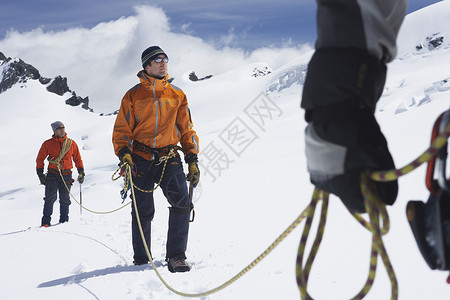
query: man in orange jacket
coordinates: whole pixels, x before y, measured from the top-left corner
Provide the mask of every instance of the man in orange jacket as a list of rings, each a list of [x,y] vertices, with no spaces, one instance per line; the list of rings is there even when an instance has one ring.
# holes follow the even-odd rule
[[[68,138],[64,125],[61,121],[56,121],[50,125],[54,133],[51,139],[46,140],[42,145],[36,159],[36,170],[41,184],[45,185],[45,191],[43,215],[40,225],[46,227],[50,226],[51,216],[53,212],[53,205],[57,198],[57,192],[59,192],[60,210],[60,217],[59,222],[63,223],[68,221],[69,207],[71,203],[69,195],[70,188],[73,182],[72,175],[72,158],[78,170],[78,182],[83,183],[85,174],[82,159],[77,144],[72,140]],[[44,161],[47,157],[49,161],[48,173],[44,175]],[[63,179],[61,177],[60,172],[61,172]]]
[[[190,270],[190,266],[186,261],[185,253],[187,245],[190,212],[192,204],[189,195],[181,161],[178,155],[169,159],[166,164],[160,163],[159,158],[168,154],[173,147],[180,143],[184,153],[185,161],[188,165],[188,171],[187,179],[195,187],[199,180],[200,173],[198,167],[199,140],[193,126],[186,96],[182,90],[169,82],[167,73],[168,57],[164,51],[158,46],[153,46],[146,49],[141,56],[143,70],[139,71],[137,75],[140,82],[128,91],[122,99],[121,106],[116,119],[113,132],[113,142],[115,153],[123,163],[127,164],[137,172],[133,181],[140,190],[135,190],[136,201],[141,224],[148,249],[150,249],[150,226],[155,212],[153,194],[154,183],[159,183],[164,194],[171,206],[169,214],[169,224],[166,247],[166,261],[171,272],[185,272]],[[149,260],[141,237],[134,206],[132,204],[132,241],[134,253],[134,265],[146,264]]]

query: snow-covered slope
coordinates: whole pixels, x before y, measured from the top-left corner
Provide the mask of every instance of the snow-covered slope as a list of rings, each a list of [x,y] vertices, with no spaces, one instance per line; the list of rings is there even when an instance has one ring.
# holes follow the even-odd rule
[[[302,72],[309,59],[307,55],[264,76],[253,77],[254,69],[267,70],[265,63],[251,64],[207,80],[192,82],[187,77],[178,79],[189,99],[192,115],[201,143],[201,187],[195,191],[196,221],[192,223],[187,256],[194,269],[189,273],[170,274],[164,261],[168,205],[160,190],[156,192],[156,213],[152,228],[152,250],[158,269],[170,285],[183,292],[197,293],[216,287],[237,273],[259,254],[297,217],[310,201],[313,187],[309,182],[303,148],[304,112],[299,108]],[[45,229],[38,228],[42,211],[44,190],[35,173],[35,158],[42,142],[51,136],[50,122],[62,120],[69,135],[79,144],[86,169],[86,179],[82,187],[83,204],[92,210],[109,211],[121,206],[121,182],[110,180],[119,163],[113,152],[111,138],[114,116],[101,116],[77,107],[66,106],[61,96],[49,94],[39,82],[30,80],[26,84],[16,85],[0,95],[0,138],[2,145],[0,149],[2,182],[0,186],[0,255],[2,267],[0,273],[0,299],[183,299],[165,288],[149,266],[133,267],[129,206],[112,214],[94,214],[84,210],[81,215],[76,202],[71,205],[70,222]],[[436,117],[450,106],[450,91],[444,87],[428,94],[430,100],[408,105],[416,94],[423,92],[432,84],[449,78],[448,39],[442,46],[427,52],[405,52],[390,65],[386,90],[378,106],[377,116],[398,167],[411,161],[428,147],[431,129]],[[317,299],[348,299],[355,295],[364,284],[368,271],[371,239],[369,234],[351,217],[337,198],[331,197],[328,222],[323,242],[310,276],[309,292]],[[406,220],[405,209],[407,201],[414,199],[426,200],[428,195],[424,182],[425,167],[400,179],[400,191],[396,204],[388,209],[391,219],[391,228],[385,243],[399,282],[400,299],[449,299],[450,286],[445,283],[447,274],[430,270],[420,255]],[[295,259],[301,232],[298,228],[271,254],[240,280],[224,290],[203,299],[299,299],[299,294],[295,280]],[[374,286],[367,299],[390,299],[390,285],[385,271],[380,267]],[[450,1],[444,1],[417,13],[422,19],[443,17],[434,12],[450,8]],[[232,128],[245,128],[245,144],[236,144],[226,136]],[[410,20],[401,31],[411,33],[401,46],[412,40],[424,38],[412,35],[417,24]],[[80,188],[77,182],[72,189],[73,195],[79,200]],[[210,155],[214,149],[221,160],[213,160]],[[264,116],[255,114],[259,110]]]

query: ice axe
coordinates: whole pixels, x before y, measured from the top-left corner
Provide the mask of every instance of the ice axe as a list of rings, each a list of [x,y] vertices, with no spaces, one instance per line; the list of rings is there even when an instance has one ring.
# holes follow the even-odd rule
[[[192,212],[192,217],[189,221],[189,222],[193,222],[195,218],[195,214],[194,205],[192,201],[193,197],[194,187],[192,183],[193,182],[190,182],[189,187],[189,193],[190,205],[190,209]]]
[[[83,184],[79,183],[80,189],[80,215],[82,215],[82,185]]]

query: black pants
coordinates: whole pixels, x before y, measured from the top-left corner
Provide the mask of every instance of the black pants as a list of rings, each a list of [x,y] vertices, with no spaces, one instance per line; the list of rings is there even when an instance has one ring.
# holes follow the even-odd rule
[[[41,221],[41,225],[47,224],[50,225],[51,220],[51,216],[53,212],[53,206],[57,198],[57,193],[59,193],[60,211],[60,218],[59,222],[64,222],[68,221],[69,205],[71,204],[69,192],[72,184],[72,178],[71,173],[63,175],[66,185],[61,178],[60,174],[48,173],[47,178],[45,185],[45,194],[44,201],[43,216]]]
[[[178,156],[168,160],[160,186],[170,205],[169,222],[166,246],[166,258],[181,257],[186,258],[185,253],[187,245],[189,226],[190,206],[190,202],[185,175],[183,171],[181,160]],[[140,189],[148,191],[153,189],[155,184],[159,182],[163,168],[164,163],[157,165],[137,155],[133,154],[133,159],[137,168],[137,175],[132,180]],[[147,245],[150,251],[151,240],[150,236],[151,230],[151,222],[153,219],[155,211],[153,192],[149,193],[143,192],[135,189],[136,202],[141,224]],[[134,205],[132,205],[132,241],[135,260],[144,261],[148,260],[138,225]]]

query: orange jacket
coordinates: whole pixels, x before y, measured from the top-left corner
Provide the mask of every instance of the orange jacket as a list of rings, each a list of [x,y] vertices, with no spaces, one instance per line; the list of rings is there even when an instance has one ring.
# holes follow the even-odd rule
[[[193,126],[186,96],[182,90],[167,81],[168,75],[162,80],[157,79],[147,76],[144,71],[140,71],[137,75],[141,82],[129,90],[122,99],[121,106],[115,121],[112,139],[116,155],[126,147],[146,159],[151,160],[151,154],[143,152],[137,149],[133,149],[132,144],[134,140],[144,144],[152,148],[160,148],[172,145],[176,145],[180,142],[185,155],[193,153],[198,155],[199,149],[199,140]]]
[[[56,159],[59,155],[62,148],[64,142],[67,137],[67,133],[63,138],[57,138],[54,134],[51,139],[46,140],[42,145],[37,156],[36,161],[36,169],[44,169],[44,161],[47,157]],[[77,169],[84,168],[80,153],[77,144],[72,140],[71,146],[60,162],[60,166],[61,170],[69,170],[73,168],[72,159],[75,163]],[[48,169],[52,169],[57,170],[57,165],[49,163]]]

